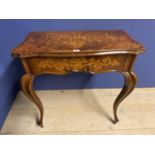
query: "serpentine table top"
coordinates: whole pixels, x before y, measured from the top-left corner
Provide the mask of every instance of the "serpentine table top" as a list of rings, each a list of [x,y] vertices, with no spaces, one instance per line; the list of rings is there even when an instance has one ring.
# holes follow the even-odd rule
[[[21,59],[25,72],[21,80],[22,89],[26,96],[36,105],[40,112],[40,116],[38,120],[38,124],[43,128],[43,117],[44,111],[43,106],[39,98],[33,89],[33,81],[37,75],[46,74],[55,74],[60,75],[67,74],[73,72],[85,72],[94,74],[112,71],[116,71],[121,73],[124,77],[125,81],[124,86],[122,90],[116,99],[113,106],[114,118],[114,123],[118,122],[117,111],[118,106],[122,100],[130,94],[134,88],[136,83],[136,76],[132,69],[133,64],[137,55],[144,52],[144,47],[139,43],[133,40],[125,31],[119,30],[99,30],[97,31],[79,31],[57,32],[34,32],[30,33],[22,43],[13,49],[12,55]]]

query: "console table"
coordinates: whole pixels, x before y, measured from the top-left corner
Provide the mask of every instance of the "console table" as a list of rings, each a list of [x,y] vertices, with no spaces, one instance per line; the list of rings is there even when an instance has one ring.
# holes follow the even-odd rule
[[[43,127],[43,119],[44,109],[42,103],[37,95],[33,89],[33,82],[36,76],[43,74],[51,74],[62,75],[74,72],[85,72],[93,74],[116,71],[121,73],[124,77],[125,81],[124,86],[115,101],[113,107],[114,119],[114,123],[118,122],[117,109],[121,101],[125,98],[131,93],[135,86],[136,82],[136,76],[132,69],[133,64],[137,55],[144,52],[144,47],[140,44],[129,37],[127,33],[121,30],[101,30],[97,31],[86,31],[52,32],[33,32],[28,35],[23,43],[13,49],[12,55],[21,59],[22,64],[25,70],[25,73],[21,79],[21,83],[22,89],[25,95],[36,105],[39,110],[40,114],[39,120],[37,121],[40,126]]]

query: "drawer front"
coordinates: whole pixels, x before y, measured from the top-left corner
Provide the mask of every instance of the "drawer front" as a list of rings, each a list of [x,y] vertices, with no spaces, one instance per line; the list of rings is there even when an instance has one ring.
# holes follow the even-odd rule
[[[72,72],[82,72],[95,73],[99,73],[116,70],[118,71],[122,71],[126,61],[127,57],[126,55],[113,55],[109,56],[102,56],[84,57],[76,57],[68,58],[70,57],[63,58],[59,57],[59,58],[54,57],[48,58],[44,57],[46,58],[37,57],[39,58],[27,58],[25,62],[26,62],[27,66],[32,74],[41,74],[45,73],[58,74],[66,74]]]

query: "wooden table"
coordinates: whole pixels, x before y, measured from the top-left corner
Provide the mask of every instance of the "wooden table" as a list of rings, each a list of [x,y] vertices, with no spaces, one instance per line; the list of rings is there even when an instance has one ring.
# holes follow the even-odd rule
[[[125,31],[119,30],[102,30],[98,31],[85,31],[63,32],[33,32],[28,35],[23,43],[13,49],[12,55],[21,59],[25,72],[21,80],[22,89],[25,95],[36,105],[40,112],[40,117],[37,123],[43,128],[43,115],[44,111],[43,106],[39,98],[33,89],[33,82],[36,76],[44,74],[51,74],[62,75],[74,72],[85,72],[93,74],[116,71],[121,73],[124,77],[125,81],[124,86],[115,101],[113,107],[114,119],[114,123],[118,122],[117,109],[121,101],[125,98],[131,93],[135,86],[136,82],[136,76],[132,69],[133,64],[137,55],[144,52],[144,47],[140,44],[129,37]]]

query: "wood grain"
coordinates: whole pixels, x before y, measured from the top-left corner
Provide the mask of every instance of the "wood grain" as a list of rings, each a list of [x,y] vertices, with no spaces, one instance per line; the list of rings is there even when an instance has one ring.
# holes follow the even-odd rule
[[[144,47],[140,44],[127,35],[127,33],[121,30],[102,30],[98,31],[86,31],[64,32],[34,32],[30,33],[23,43],[22,43],[17,47],[13,49],[12,55],[21,59],[25,72],[21,80],[22,89],[25,94],[38,108],[40,113],[40,117],[38,123],[43,128],[43,113],[44,111],[43,106],[39,98],[33,89],[32,85],[34,80],[36,76],[44,74],[54,74],[61,75],[68,74],[74,72],[84,72],[94,74],[106,72],[116,71],[121,73],[125,77],[124,86],[122,90],[116,99],[114,103],[113,110],[114,118],[113,122],[115,123],[118,122],[117,111],[119,105],[133,90],[135,86],[136,82],[136,75],[133,73],[132,68],[137,55],[144,52]]]
[[[135,41],[130,37],[129,37],[127,33],[121,30],[101,30],[99,31],[86,31],[64,32],[33,32],[28,35],[24,42],[20,44],[20,45],[13,49],[13,56],[18,56],[24,58],[26,57],[45,56],[49,57],[58,54],[62,56],[67,53],[76,55],[78,53],[78,55],[86,53],[95,53],[106,52],[110,52],[112,51],[114,53],[118,51],[126,51],[126,53],[142,53],[144,50],[144,46]],[[79,52],[74,52],[77,48],[78,50],[76,51],[81,51]]]
[[[121,71],[122,69],[124,63],[125,65],[126,55],[118,55],[116,56],[110,56],[92,57],[84,57],[74,58],[76,57],[70,58],[31,58],[25,59],[27,63],[27,65],[30,69],[31,70],[31,74],[41,74],[45,73],[56,74],[67,74],[73,72],[79,72],[96,73],[100,73],[108,71],[116,71],[114,70]]]

